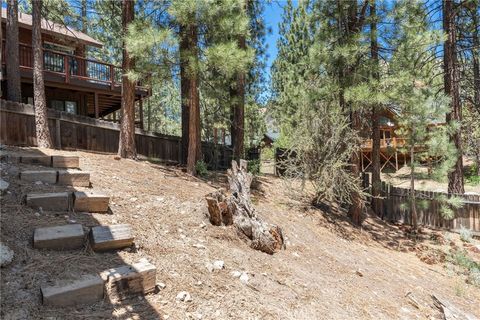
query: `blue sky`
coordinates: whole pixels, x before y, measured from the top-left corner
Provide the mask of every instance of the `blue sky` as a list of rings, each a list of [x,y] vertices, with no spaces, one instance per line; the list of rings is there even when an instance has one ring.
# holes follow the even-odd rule
[[[264,18],[267,29],[271,29],[271,33],[267,34],[266,40],[268,48],[267,51],[268,58],[267,59],[267,68],[266,72],[269,78],[270,68],[277,55],[277,50],[276,43],[279,36],[279,25],[283,11],[283,7],[287,1],[275,1],[275,0],[270,3],[267,3],[265,6]]]

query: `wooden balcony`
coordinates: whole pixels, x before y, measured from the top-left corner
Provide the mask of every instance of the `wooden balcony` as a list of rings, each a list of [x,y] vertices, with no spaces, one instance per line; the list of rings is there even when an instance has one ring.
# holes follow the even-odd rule
[[[380,141],[380,148],[383,152],[384,151],[390,148],[394,150],[401,148],[405,146],[405,140],[404,138],[392,137],[394,138],[382,139]],[[364,139],[362,142],[362,151],[365,152],[371,152],[373,148],[373,143],[372,139]]]
[[[43,49],[43,60],[46,86],[64,89],[93,93],[89,98],[89,109],[96,109],[95,116],[101,116],[107,114],[119,108],[121,97],[122,68],[109,63],[83,57],[68,54],[53,50]],[[33,51],[31,46],[26,44],[19,44],[19,56],[22,82],[33,82]],[[150,95],[149,88],[138,83],[136,87],[136,98],[138,99]],[[2,53],[2,61],[5,65],[5,44]]]

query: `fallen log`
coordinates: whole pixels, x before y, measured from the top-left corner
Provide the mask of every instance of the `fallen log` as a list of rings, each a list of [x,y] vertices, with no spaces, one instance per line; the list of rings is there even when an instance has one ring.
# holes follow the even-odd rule
[[[227,171],[229,186],[229,193],[221,189],[206,196],[210,222],[214,225],[218,226],[223,225],[234,225],[240,233],[244,235],[250,240],[250,244],[252,248],[271,254],[272,254],[285,247],[282,229],[276,225],[272,225],[264,221],[257,216],[250,197],[250,188],[253,178],[252,174],[247,172],[247,161],[241,159],[239,167],[236,161],[232,161],[232,168]]]
[[[435,305],[443,314],[445,320],[473,320],[477,319],[476,317],[470,314],[465,313],[459,309],[451,303],[444,298],[434,294],[431,295]]]

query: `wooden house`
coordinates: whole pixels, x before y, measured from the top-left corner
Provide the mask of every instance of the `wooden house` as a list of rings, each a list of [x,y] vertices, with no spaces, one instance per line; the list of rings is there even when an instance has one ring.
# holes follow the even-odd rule
[[[380,154],[381,170],[387,169],[397,171],[400,167],[400,165],[405,165],[408,161],[410,157],[408,153],[406,153],[403,147],[405,146],[405,139],[397,135],[397,131],[399,127],[397,119],[402,115],[397,111],[395,107],[387,107],[382,110],[379,118],[380,134]],[[371,169],[372,161],[372,156],[373,142],[371,138],[372,133],[370,128],[366,128],[360,133],[363,138],[362,143],[362,155],[361,159],[362,171],[367,171]],[[428,126],[432,128],[438,125],[442,125],[442,123],[433,122]],[[415,146],[415,152],[423,151],[422,146]]]
[[[101,48],[103,44],[84,33],[54,22],[42,19],[42,34],[46,99],[49,108],[74,114],[97,118],[104,117],[110,114],[109,118],[113,118],[111,114],[120,109],[121,103],[121,82],[122,68],[109,63],[87,58],[87,47],[94,47]],[[19,53],[22,96],[22,102],[33,104],[33,83],[32,79],[33,67],[32,34],[32,16],[24,13],[19,13]],[[8,76],[5,72],[5,46],[6,8],[1,8],[1,23],[3,40],[2,65],[4,78],[1,80],[3,99],[6,93],[6,86],[5,81]],[[142,100],[150,94],[149,88],[138,85],[136,89],[135,99],[138,101],[140,118],[143,119]]]

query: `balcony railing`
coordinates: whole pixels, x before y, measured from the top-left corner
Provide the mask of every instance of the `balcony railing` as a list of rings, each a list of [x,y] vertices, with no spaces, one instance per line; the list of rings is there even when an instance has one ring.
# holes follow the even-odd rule
[[[391,138],[385,139],[381,139],[380,142],[380,148],[382,149],[389,148],[393,148],[395,149],[400,148],[405,146],[405,139],[403,138],[393,137]],[[373,143],[372,139],[366,139],[362,141],[362,149],[365,150],[371,150],[373,147]]]
[[[43,49],[43,55],[44,71],[62,76],[65,82],[69,83],[71,79],[78,79],[110,86],[112,90],[117,86],[121,86],[122,68],[111,64],[95,60],[47,49]],[[33,69],[33,51],[31,46],[24,44],[19,44],[19,60],[21,69]],[[5,46],[3,46],[3,57],[5,57]]]

